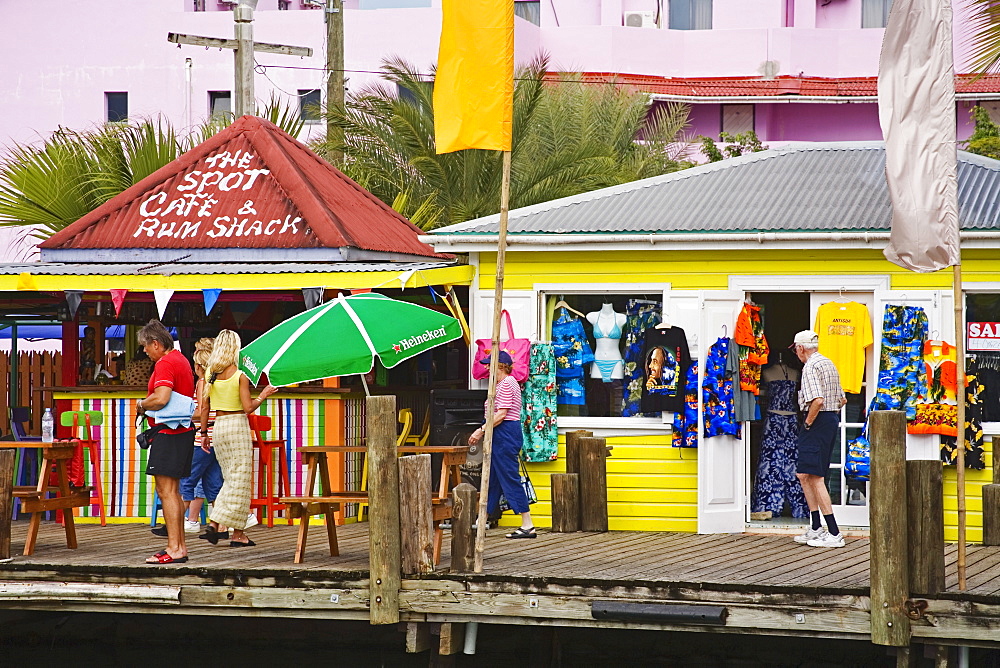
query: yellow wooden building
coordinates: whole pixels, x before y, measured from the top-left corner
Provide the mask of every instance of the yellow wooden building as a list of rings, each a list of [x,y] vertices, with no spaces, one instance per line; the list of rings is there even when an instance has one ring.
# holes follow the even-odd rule
[[[764,306],[765,329],[771,348],[769,364],[795,357],[786,349],[796,331],[812,328],[817,308],[830,301],[855,301],[868,307],[874,338],[865,366],[866,383],[843,416],[841,445],[828,480],[839,523],[850,528],[868,526],[866,483],[846,477],[843,466],[846,444],[861,431],[860,410],[868,407],[875,391],[885,305],[921,306],[928,317],[928,337],[955,343],[952,271],[916,274],[888,262],[881,253],[888,239],[890,208],[884,177],[884,150],[880,142],[789,146],[511,211],[505,274],[504,306],[512,315],[516,335],[542,341],[549,338],[553,304],[560,299],[585,315],[608,303],[621,314],[628,299],[662,303],[662,319],[684,330],[693,357],[700,358],[715,338],[732,334],[737,315],[747,298]],[[621,416],[613,396],[599,407],[589,402],[583,411],[559,407],[560,457],[556,461],[529,465],[540,501],[532,511],[541,526],[550,519],[548,474],[564,471],[563,433],[586,428],[615,446],[608,464],[610,529],[739,532],[773,527],[793,531],[787,519],[753,520],[749,509],[762,421],[744,423],[741,437],[701,438],[697,449],[671,447],[672,412],[659,417]],[[1000,322],[1000,206],[1000,162],[959,152],[959,187],[965,303],[968,322]],[[438,229],[422,238],[440,252],[467,253],[477,273],[470,302],[473,338],[490,336],[499,217],[493,216]],[[981,485],[990,482],[990,434],[1000,434],[1000,384],[985,374],[983,397],[986,404],[984,469],[967,471],[969,539],[981,540]],[[954,466],[945,466],[945,538],[955,541],[957,516]],[[939,459],[941,438],[933,435],[909,435],[907,447],[910,459]],[[971,347],[1000,347],[1000,338]],[[980,354],[989,364],[998,353],[986,350]]]

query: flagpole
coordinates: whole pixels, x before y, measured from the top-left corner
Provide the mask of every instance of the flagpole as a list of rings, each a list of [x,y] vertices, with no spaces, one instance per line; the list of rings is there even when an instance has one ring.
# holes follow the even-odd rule
[[[955,463],[956,469],[958,528],[957,578],[959,590],[966,591],[966,537],[967,519],[965,477],[965,459],[966,437],[965,421],[966,407],[966,381],[965,332],[963,312],[963,293],[961,271],[961,257],[959,248],[958,262],[953,266],[954,311],[956,338],[957,376],[956,389],[957,411],[956,426],[957,426]]]
[[[486,420],[483,444],[483,457],[474,554],[474,573],[483,572],[483,558],[487,517],[487,507],[491,467],[491,452],[494,427],[493,422],[496,388],[496,376],[498,360],[504,278],[504,273],[509,202],[511,163],[511,151],[503,151],[503,160],[501,190],[501,201],[495,277],[492,337],[490,358],[489,383],[486,411]]]

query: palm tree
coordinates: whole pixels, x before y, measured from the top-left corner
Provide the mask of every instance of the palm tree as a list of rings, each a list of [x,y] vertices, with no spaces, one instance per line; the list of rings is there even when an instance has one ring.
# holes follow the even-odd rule
[[[648,96],[616,85],[586,83],[573,76],[548,77],[544,58],[519,71],[515,81],[512,150],[511,208],[525,206],[685,168],[688,146],[681,134],[687,125],[688,111],[684,105],[652,106]],[[384,80],[350,96],[343,109],[328,110],[329,119],[344,131],[342,143],[320,142],[314,147],[322,155],[344,154],[343,171],[424,229],[496,213],[499,209],[502,158],[499,151],[467,150],[440,155],[435,152],[432,81],[398,58],[383,63]]]
[[[31,226],[31,235],[39,239],[47,238],[176,158],[195,145],[206,140],[232,123],[236,119],[229,115],[210,119],[184,137],[180,137],[168,121],[162,118],[142,120],[126,124],[110,123],[89,131],[76,131],[60,128],[39,145],[13,145],[0,160],[0,225]],[[258,113],[294,136],[301,131],[303,125],[296,110],[273,97]]]
[[[995,0],[969,0],[970,19],[966,36],[969,42],[972,71],[983,74],[997,71],[1000,64],[1000,4]]]

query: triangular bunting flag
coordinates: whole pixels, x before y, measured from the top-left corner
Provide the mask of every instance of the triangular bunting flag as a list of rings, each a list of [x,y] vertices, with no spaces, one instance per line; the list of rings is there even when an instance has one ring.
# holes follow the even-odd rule
[[[110,292],[115,311],[116,318],[120,313],[123,303],[128,290],[122,289],[112,289]]]
[[[159,319],[162,321],[167,306],[174,292],[172,289],[154,289],[153,291]]]
[[[65,290],[64,292],[69,312],[70,318],[75,318],[77,311],[82,300],[83,290]]]
[[[215,288],[202,290],[205,307],[205,313],[208,315],[216,303],[222,291],[221,289]]]
[[[230,303],[230,311],[233,319],[237,326],[237,327],[241,327],[253,313],[256,307],[256,305],[252,303],[240,302]]]
[[[38,291],[39,289],[34,277],[29,272],[21,272],[18,277],[16,288],[17,290],[34,291]]]
[[[311,288],[302,288],[305,305],[307,310],[319,305],[323,302],[323,296],[326,288],[321,287],[313,287]]]

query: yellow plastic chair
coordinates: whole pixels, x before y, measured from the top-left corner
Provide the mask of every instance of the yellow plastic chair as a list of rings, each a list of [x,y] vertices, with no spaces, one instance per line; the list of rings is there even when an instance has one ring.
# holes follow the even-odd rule
[[[399,409],[398,417],[398,421],[402,426],[400,433],[397,437],[396,446],[397,448],[403,445],[410,436],[413,421],[412,410],[408,408]],[[361,487],[361,491],[367,491],[367,482],[368,478],[367,463],[367,455],[363,461],[363,469]],[[357,519],[361,521],[366,513],[369,504],[365,503],[359,503]]]
[[[410,434],[405,440],[404,444],[414,446],[423,447],[427,445],[429,440],[431,415],[431,408],[428,407],[424,417],[424,419],[421,430],[418,434]]]

